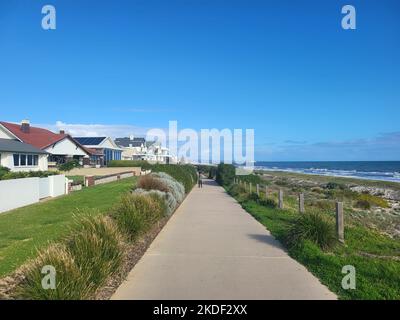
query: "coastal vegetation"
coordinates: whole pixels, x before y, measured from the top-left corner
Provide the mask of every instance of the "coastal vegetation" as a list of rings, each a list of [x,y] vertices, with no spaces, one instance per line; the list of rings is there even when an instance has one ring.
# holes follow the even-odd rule
[[[290,255],[301,263],[342,299],[400,299],[400,239],[398,231],[400,225],[397,213],[396,201],[388,200],[382,195],[366,193],[364,187],[390,188],[392,184],[379,182],[347,180],[345,178],[317,177],[306,175],[280,173],[276,174],[269,172],[261,174],[246,176],[237,176],[238,183],[223,184],[228,193],[236,199],[246,211],[252,215],[261,223],[287,248]],[[345,244],[341,243],[337,240],[335,230],[335,204],[337,200],[344,202],[345,222]],[[342,289],[341,282],[344,276],[341,269],[347,265],[355,266],[356,273],[356,289]],[[305,193],[305,214],[298,213],[298,192]],[[279,189],[284,191],[284,209],[277,208]],[[259,195],[255,191],[255,183],[261,186]],[[253,184],[252,193],[249,189],[249,181]]]
[[[2,270],[2,274],[10,274],[9,278],[14,279],[12,288],[2,289],[0,280],[0,295],[6,291],[6,298],[41,299],[94,299],[111,276],[123,273],[127,260],[127,255],[141,246],[141,240],[147,233],[165,223],[167,218],[183,200],[185,193],[184,183],[188,184],[188,192],[196,182],[196,171],[194,167],[176,165],[171,169],[167,164],[163,167],[177,179],[162,171],[162,165],[158,165],[156,173],[138,178],[130,178],[78,191],[69,196],[12,211],[0,217],[0,226],[20,224],[20,237],[24,236],[24,226],[30,219],[31,225],[38,225],[36,231],[32,230],[28,248],[24,248],[22,240],[20,250],[16,250],[12,239],[2,245],[9,249],[2,253],[2,259],[8,260],[8,266]],[[44,265],[53,265],[57,271],[57,284],[55,290],[43,290],[42,283],[43,274],[41,272]],[[77,210],[72,204],[78,197],[82,204]],[[43,233],[42,226],[47,227],[47,232]],[[174,207],[169,206],[172,196]],[[19,266],[18,270],[11,274]]]

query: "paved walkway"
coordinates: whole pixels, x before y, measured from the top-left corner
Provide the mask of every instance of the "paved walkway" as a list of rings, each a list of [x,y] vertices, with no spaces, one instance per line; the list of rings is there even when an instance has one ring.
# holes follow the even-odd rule
[[[112,299],[335,299],[336,297],[299,263],[289,257],[278,241],[274,239],[266,229],[246,212],[241,207],[234,199],[225,193],[223,189],[211,180],[205,180],[202,190],[195,187],[153,242],[142,258],[130,273],[126,280],[117,290]]]

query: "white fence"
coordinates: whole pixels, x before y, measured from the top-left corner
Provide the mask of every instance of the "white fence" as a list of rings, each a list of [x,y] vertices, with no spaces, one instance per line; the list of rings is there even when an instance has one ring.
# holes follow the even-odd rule
[[[0,213],[38,202],[40,199],[48,197],[55,197],[66,194],[66,180],[65,175],[56,175],[45,178],[39,178],[37,177],[7,180],[0,181]]]

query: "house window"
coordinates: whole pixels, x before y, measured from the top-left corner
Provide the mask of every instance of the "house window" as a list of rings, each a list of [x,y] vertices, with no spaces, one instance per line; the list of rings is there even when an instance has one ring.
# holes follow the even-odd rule
[[[20,166],[26,166],[26,156],[25,154],[21,154],[20,157]]]
[[[34,166],[38,166],[39,157],[38,155],[26,154],[13,154],[13,157],[14,167]]]
[[[19,154],[13,154],[14,165],[15,167],[19,166],[19,161],[20,159]]]

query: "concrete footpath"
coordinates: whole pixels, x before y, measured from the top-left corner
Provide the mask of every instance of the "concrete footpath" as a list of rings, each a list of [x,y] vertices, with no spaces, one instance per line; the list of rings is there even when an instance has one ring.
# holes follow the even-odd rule
[[[111,299],[336,299],[335,295],[324,286],[300,264],[291,258],[282,247],[260,223],[242,209],[240,205],[212,180],[204,180],[202,189],[195,187],[159,234],[141,259],[129,274],[126,280],[117,290]]]

